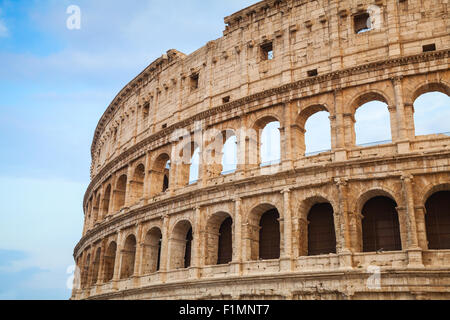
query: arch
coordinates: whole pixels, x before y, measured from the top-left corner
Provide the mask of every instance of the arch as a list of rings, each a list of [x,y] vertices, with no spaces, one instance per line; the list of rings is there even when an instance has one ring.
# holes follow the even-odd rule
[[[419,84],[417,87],[412,90],[413,94],[412,92],[410,103],[412,103],[417,100],[420,96],[426,93],[433,92],[439,92],[444,94],[448,96],[450,96],[450,85],[442,80],[439,82],[431,82],[423,84],[423,83]]]
[[[428,248],[432,250],[446,250],[450,249],[450,188],[447,187],[446,190],[437,191],[428,198],[425,204],[426,212],[425,219],[428,243]]]
[[[142,164],[137,165],[134,171],[133,179],[130,182],[130,195],[131,203],[134,203],[133,204],[137,202],[143,197],[144,193],[145,168],[144,164],[140,163]]]
[[[97,285],[96,284],[99,278],[99,269],[101,256],[102,252],[101,248],[97,248],[94,261],[93,262],[93,268],[91,282],[91,286]]]
[[[402,250],[399,221],[397,210],[397,204],[391,197],[383,196],[376,196],[369,199],[364,205],[361,212],[363,218],[362,223],[363,245],[363,252],[388,251],[398,251]]]
[[[424,88],[419,90],[424,92],[414,100],[412,109],[414,113],[414,136],[444,133],[446,132],[450,132],[450,126],[447,119],[450,117],[450,96],[445,91],[443,87],[438,86],[436,87],[428,85]],[[431,89],[433,91],[425,91],[425,90]]]
[[[95,201],[93,206],[93,210],[92,215],[93,223],[94,225],[98,222],[99,218],[100,205],[101,201],[100,202],[101,194],[98,192],[96,192]]]
[[[231,215],[225,212],[219,212],[211,215],[207,221],[206,248],[206,265],[226,264],[232,261],[233,245],[233,238],[232,227],[233,221]]]
[[[121,210],[125,205],[126,194],[127,182],[127,175],[121,175],[117,180],[116,187],[114,191],[114,212],[117,212]]]
[[[171,270],[177,269],[188,268],[191,264],[191,252],[193,237],[192,228],[192,224],[187,220],[180,220],[175,226],[172,231],[170,240],[169,241],[169,245],[170,261],[169,266]]]
[[[336,236],[334,220],[334,211],[332,205],[328,202],[320,203],[313,205],[308,214],[308,255],[310,256],[328,254],[336,254]]]
[[[114,272],[116,256],[117,252],[117,245],[115,241],[112,241],[107,248],[107,250],[104,257],[104,279],[103,277],[104,282],[108,282],[112,280],[114,276]]]
[[[158,227],[154,227],[148,231],[145,237],[144,244],[143,266],[142,271],[143,269],[143,274],[149,274],[154,273],[160,270],[161,247],[162,245],[162,232]]]
[[[281,236],[279,218],[279,211],[273,204],[265,203],[257,206],[251,210],[248,221],[249,223],[249,237],[251,248],[251,260],[258,260],[279,259],[281,246]]]
[[[180,185],[183,186],[196,183],[198,181],[200,173],[200,163],[201,159],[200,154],[200,146],[195,142],[188,142],[181,150],[179,156],[182,160],[180,164],[180,175],[178,176],[180,179]]]
[[[120,277],[121,279],[125,279],[129,278],[134,275],[134,270],[136,254],[136,247],[137,243],[136,238],[135,236],[131,234],[126,238],[122,252],[121,273]]]
[[[106,190],[103,197],[101,215],[102,213],[102,217],[106,217],[109,213],[110,202],[111,196],[111,191],[112,189],[111,184],[108,184],[106,188]]]
[[[88,285],[89,276],[90,262],[91,258],[91,254],[88,254],[85,262],[82,275],[81,286],[82,288],[86,289]]]
[[[294,134],[299,154],[299,156],[312,155],[320,151],[331,150],[331,124],[329,118],[330,114],[328,108],[322,104],[314,104],[316,105],[311,105],[303,109],[298,116],[296,120],[296,125],[294,128]],[[327,116],[326,123],[324,117]],[[316,121],[320,119],[320,123]],[[328,124],[327,128],[324,127]],[[313,126],[310,126],[312,122]],[[328,141],[325,143],[322,141]]]
[[[355,120],[355,144],[361,146],[369,146],[390,143],[392,140],[391,117],[388,106],[385,101],[380,101],[383,99],[375,99],[360,105],[355,112],[354,118]]]
[[[280,127],[281,123],[278,121],[271,121],[266,123],[258,135],[258,146],[259,164],[262,166],[277,164],[281,161],[281,138]],[[268,121],[269,117],[261,120]]]
[[[169,188],[171,169],[171,161],[170,156],[166,153],[160,153],[154,162],[152,168],[150,187],[150,193],[152,197],[162,192],[166,192]]]

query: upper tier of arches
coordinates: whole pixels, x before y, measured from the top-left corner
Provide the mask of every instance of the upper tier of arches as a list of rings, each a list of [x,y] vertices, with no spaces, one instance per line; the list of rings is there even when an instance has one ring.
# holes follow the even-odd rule
[[[92,176],[96,175],[108,163],[124,151],[139,143],[171,132],[175,126],[179,127],[183,121],[195,117],[208,117],[225,106],[236,105],[246,109],[246,101],[255,100],[275,88],[282,88],[288,85],[302,83],[312,95],[329,90],[329,79],[341,79],[368,69],[368,65],[373,64],[374,73],[384,63],[404,57],[419,55],[424,52],[434,54],[448,48],[447,28],[444,19],[435,19],[446,10],[446,3],[439,1],[431,8],[427,8],[429,15],[417,15],[422,9],[420,4],[394,0],[373,1],[363,0],[356,6],[334,0],[305,1],[301,0],[282,0],[278,1],[263,1],[225,19],[227,26],[224,36],[211,42],[188,56],[175,50],[170,50],[154,62],[124,88],[110,105],[98,124],[91,149],[93,159]],[[358,32],[361,16],[378,13],[380,23],[362,33]],[[270,46],[273,59],[265,59],[263,53]],[[395,38],[388,24],[396,20]],[[339,83],[342,87],[355,84],[358,77],[347,84]],[[392,94],[388,94],[388,107],[393,105]],[[316,82],[321,84],[319,89],[310,87]],[[329,110],[331,117],[335,116],[333,110]],[[353,113],[350,108],[343,113]],[[396,6],[398,10],[387,10]],[[372,10],[375,5],[380,9]],[[383,77],[378,74],[375,78]]]

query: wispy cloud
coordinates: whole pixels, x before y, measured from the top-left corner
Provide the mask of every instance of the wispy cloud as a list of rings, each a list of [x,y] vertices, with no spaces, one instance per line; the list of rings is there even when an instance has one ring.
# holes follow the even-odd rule
[[[0,38],[8,37],[9,35],[9,31],[6,25],[6,24],[2,18],[1,17],[2,11],[0,8]]]

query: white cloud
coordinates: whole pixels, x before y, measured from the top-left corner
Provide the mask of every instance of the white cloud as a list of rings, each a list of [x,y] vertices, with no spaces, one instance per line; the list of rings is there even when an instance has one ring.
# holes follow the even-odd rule
[[[9,31],[5,24],[3,20],[0,19],[0,38],[8,37],[9,35]]]

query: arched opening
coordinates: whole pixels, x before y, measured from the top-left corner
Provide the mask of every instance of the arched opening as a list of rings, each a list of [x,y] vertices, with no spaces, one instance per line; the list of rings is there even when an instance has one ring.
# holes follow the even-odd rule
[[[111,185],[109,184],[106,189],[103,199],[102,206],[102,216],[105,217],[109,214],[109,210],[111,194]]]
[[[143,196],[144,188],[145,170],[145,166],[143,164],[139,164],[136,168],[134,174],[133,179],[130,183],[130,192],[131,203],[135,203],[139,201]]]
[[[414,117],[415,135],[417,136],[435,134],[450,133],[450,123],[448,119],[450,119],[450,98],[447,94],[440,92],[434,91],[432,92],[428,92],[421,95],[414,101]]]
[[[165,153],[159,155],[154,163],[152,171],[150,187],[150,193],[152,197],[162,192],[166,192],[169,187],[170,176],[171,164],[170,157]]]
[[[263,129],[260,136],[260,166],[268,166],[280,163],[281,159],[281,146],[280,148],[281,141],[280,126],[280,122],[276,121],[273,121],[266,124]]]
[[[192,242],[193,238],[192,227],[188,232],[186,236],[186,246],[184,260],[184,268],[188,268],[191,266],[192,248]]]
[[[124,247],[122,251],[121,275],[120,278],[122,279],[126,279],[131,277],[134,273],[135,260],[136,252],[136,239],[134,235],[129,235],[126,240]]]
[[[166,192],[169,188],[170,176],[170,169],[171,163],[170,165],[170,161],[171,160],[167,161],[164,172],[163,185],[163,187],[162,192]]]
[[[93,207],[92,213],[93,225],[94,225],[98,222],[99,218],[100,199],[101,195],[98,193],[96,193],[95,200]]]
[[[333,208],[330,203],[322,203],[316,204],[310,209],[308,216],[308,255],[311,256],[337,253],[336,252],[336,239]]]
[[[277,209],[273,208],[265,212],[261,217],[259,225],[260,228],[259,233],[259,260],[280,259],[280,233],[279,214]]]
[[[233,220],[229,214],[224,212],[214,214],[208,219],[207,226],[206,253],[206,265],[226,264],[232,261],[233,246],[232,231]]]
[[[223,146],[222,166],[222,170],[221,174],[223,175],[230,174],[236,171],[237,167],[237,139],[233,132],[233,135],[227,138],[227,139]]]
[[[429,250],[439,250],[450,249],[450,191],[441,191],[435,193],[429,197],[425,205],[426,209],[426,226]]]
[[[233,222],[231,218],[232,217],[228,217],[222,224],[219,230],[218,258],[217,264],[221,265],[222,264],[226,264],[232,262],[232,255],[233,251],[232,246],[232,228]]]
[[[114,276],[114,270],[116,257],[117,249],[117,245],[115,242],[111,242],[106,252],[104,259],[104,282],[108,282],[112,280]]]
[[[181,165],[180,181],[180,185],[189,185],[194,184],[198,181],[200,172],[199,170],[200,166],[200,148],[194,141],[185,145],[182,149],[179,156],[182,161]]]
[[[331,128],[328,109],[323,105],[312,105],[301,111],[296,122],[297,126],[293,127],[293,133],[298,151],[299,156],[310,156],[331,150]]]
[[[91,256],[89,253],[88,256],[87,256],[83,270],[82,277],[81,285],[83,289],[87,288],[88,285],[89,273],[90,266]]]
[[[99,277],[99,270],[101,254],[101,248],[98,248],[96,251],[95,260],[94,258],[93,267],[91,282],[91,286],[96,285],[97,282]]]
[[[162,234],[160,229],[155,227],[148,232],[145,238],[144,248],[143,269],[143,274],[151,274],[156,272],[160,270],[160,262],[162,239]]]
[[[127,180],[127,176],[125,175],[121,175],[117,181],[116,188],[114,192],[114,212],[120,211],[125,205],[126,192]]]
[[[397,205],[395,201],[385,196],[377,196],[367,201],[362,210],[363,219],[362,221],[363,243],[363,252],[389,251],[398,251],[402,250],[398,214],[396,209]]]
[[[364,102],[371,99],[367,97],[361,101],[365,103],[360,104],[355,113],[355,125],[356,145],[364,147],[390,143],[392,140],[391,124],[390,119],[391,118],[386,100],[378,95],[372,96],[372,101]]]
[[[169,265],[171,270],[177,269],[188,268],[191,264],[191,251],[193,238],[192,227],[190,221],[184,220],[177,223],[173,230],[172,237],[170,238],[169,245],[170,261]]]

